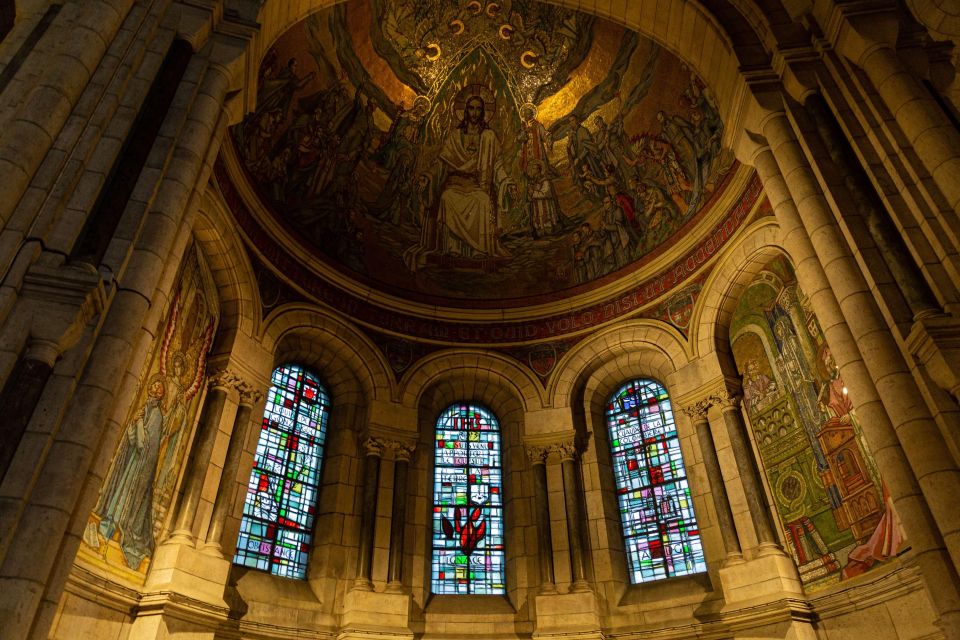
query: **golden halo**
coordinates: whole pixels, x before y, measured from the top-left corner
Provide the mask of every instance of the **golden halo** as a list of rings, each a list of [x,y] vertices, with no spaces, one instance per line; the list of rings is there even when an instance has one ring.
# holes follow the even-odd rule
[[[442,51],[440,45],[436,43],[428,43],[425,48],[426,53],[425,58],[430,61],[434,61],[438,59],[441,55]],[[432,51],[435,53],[430,53]]]
[[[500,26],[498,30],[499,37],[504,40],[510,40],[515,29],[511,24],[507,23]]]
[[[474,15],[478,15],[482,10],[483,8],[481,4],[478,0],[473,0],[467,4],[465,8],[471,11]]]
[[[533,68],[536,64],[538,57],[536,53],[530,50],[525,50],[520,56],[520,62],[523,67],[529,69]]]
[[[490,3],[486,6],[486,15],[492,18],[500,11],[500,5],[494,2]]]
[[[449,23],[448,27],[449,27],[453,36],[460,35],[465,31],[465,26],[463,21],[459,19],[454,19]]]

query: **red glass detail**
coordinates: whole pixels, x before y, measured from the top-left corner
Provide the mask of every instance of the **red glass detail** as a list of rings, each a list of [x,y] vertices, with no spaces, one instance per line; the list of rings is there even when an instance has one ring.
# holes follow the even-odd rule
[[[661,466],[652,466],[650,469],[650,473],[651,483],[655,485],[664,483],[664,476],[663,471]]]

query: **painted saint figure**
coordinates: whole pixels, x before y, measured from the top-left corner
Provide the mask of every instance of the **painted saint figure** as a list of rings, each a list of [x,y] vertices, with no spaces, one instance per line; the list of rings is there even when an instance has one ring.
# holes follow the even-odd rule
[[[152,553],[155,543],[153,535],[153,487],[155,470],[158,464],[161,435],[163,431],[165,387],[162,374],[150,379],[146,403],[125,431],[106,486],[100,495],[94,514],[100,515],[100,522],[96,532],[87,532],[85,538],[90,546],[97,548],[96,533],[109,541],[119,529],[121,536],[120,547],[127,565],[136,570],[144,558]]]
[[[446,172],[439,201],[439,213],[440,249],[443,254],[465,256],[503,256],[505,252],[499,243],[497,213],[494,198],[496,191],[506,180],[506,174],[500,159],[500,142],[486,120],[484,99],[478,95],[472,95],[466,99],[462,121],[445,139],[438,157]]]

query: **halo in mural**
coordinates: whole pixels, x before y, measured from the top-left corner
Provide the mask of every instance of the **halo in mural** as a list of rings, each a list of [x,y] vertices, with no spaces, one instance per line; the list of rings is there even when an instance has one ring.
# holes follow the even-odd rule
[[[721,183],[730,162],[719,146],[723,128],[715,103],[703,82],[675,57],[631,31],[595,17],[529,0],[487,4],[446,0],[351,0],[312,15],[289,30],[271,48],[261,64],[256,109],[231,131],[238,157],[271,213],[307,247],[344,272],[389,291],[442,300],[521,299],[569,290],[614,275],[665,244],[693,219]]]

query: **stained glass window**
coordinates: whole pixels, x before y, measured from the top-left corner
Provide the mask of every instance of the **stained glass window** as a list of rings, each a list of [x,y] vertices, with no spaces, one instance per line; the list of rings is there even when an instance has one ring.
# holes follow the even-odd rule
[[[633,584],[706,571],[702,546],[670,402],[666,389],[655,381],[638,379],[627,383],[611,397],[606,412],[620,512],[631,579]]]
[[[329,409],[328,394],[315,376],[296,365],[279,366],[273,373],[272,384],[268,392],[255,461],[248,486],[234,563],[285,577],[305,579],[320,479],[320,471]]]
[[[499,425],[496,417],[484,408],[469,404],[455,404],[443,412],[437,422],[435,433],[435,482],[433,506],[432,565],[432,592],[436,594],[505,594],[504,567],[502,478]]]

